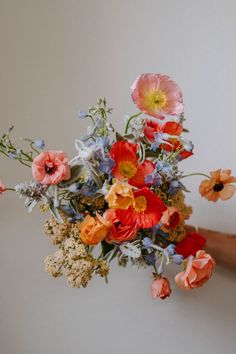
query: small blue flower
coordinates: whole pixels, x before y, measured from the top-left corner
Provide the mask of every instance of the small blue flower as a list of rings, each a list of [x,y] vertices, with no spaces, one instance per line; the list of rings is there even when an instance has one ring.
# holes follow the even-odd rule
[[[177,265],[181,265],[183,260],[183,256],[178,254],[174,254],[176,255],[173,255],[173,260]]]
[[[175,245],[173,244],[171,244],[167,246],[165,250],[168,254],[169,256],[173,256],[175,253]]]
[[[88,113],[82,110],[78,112],[78,118],[82,119],[87,118],[88,114]]]
[[[186,192],[186,189],[182,183],[178,180],[172,180],[170,183],[170,184],[168,192],[171,196],[175,195],[179,190],[185,190]]]
[[[160,186],[162,183],[162,178],[159,174],[154,172],[154,173],[146,175],[145,178],[145,184],[149,184],[149,183],[153,185],[154,186]]]
[[[71,193],[75,193],[79,191],[80,187],[81,186],[77,183],[74,183],[70,185],[69,188],[68,188]]]
[[[146,255],[143,255],[143,259],[144,259],[147,265],[155,265],[156,261],[156,251],[154,251]]]
[[[40,149],[44,149],[45,145],[45,143],[43,139],[37,139],[35,140],[34,141],[34,145],[35,147]]]
[[[70,223],[76,223],[78,221],[82,221],[84,217],[82,214],[78,213],[73,216],[69,218],[68,219]]]
[[[153,242],[149,237],[145,237],[142,242],[143,242],[143,246],[144,248],[148,248],[152,247],[153,243]]]
[[[113,159],[109,158],[106,159],[101,161],[100,160],[99,166],[99,170],[103,173],[110,174],[115,164],[115,161]]]
[[[168,163],[169,162],[163,161],[159,161],[159,162],[156,167],[156,170],[159,171],[160,171],[165,174],[171,174],[173,171],[173,166]]]
[[[156,151],[158,149],[161,144],[165,144],[171,146],[173,145],[171,143],[167,141],[171,136],[169,134],[160,132],[158,132],[154,133],[154,135],[155,141],[152,143],[150,149]]]

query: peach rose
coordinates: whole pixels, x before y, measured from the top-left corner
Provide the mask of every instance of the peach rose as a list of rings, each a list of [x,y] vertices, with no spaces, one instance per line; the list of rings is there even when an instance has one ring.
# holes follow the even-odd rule
[[[181,215],[178,209],[174,207],[168,207],[166,211],[165,210],[162,216],[161,221],[161,222],[165,227],[170,228],[174,228],[179,224],[181,217]]]
[[[172,291],[170,287],[169,281],[168,279],[164,277],[161,277],[157,278],[154,274],[154,279],[151,286],[151,290],[152,298],[154,299],[158,298],[163,299],[170,296],[171,292]]]
[[[6,189],[4,185],[0,179],[0,196]]]
[[[59,183],[63,180],[67,180],[71,178],[70,167],[68,164],[68,159],[66,155],[63,151],[55,151],[51,150],[51,151],[42,152],[33,160],[32,167],[32,171],[33,177],[36,181],[46,185],[55,185]]]
[[[126,241],[130,241],[135,239],[138,229],[137,225],[136,224],[132,225],[126,225],[122,224],[118,218],[117,219],[115,210],[110,209],[105,212],[104,216],[106,220],[110,221],[112,225],[106,238],[107,243],[113,242],[120,243]]]
[[[111,226],[111,223],[98,214],[97,213],[96,217],[92,217],[88,214],[83,221],[79,224],[80,237],[82,241],[83,242],[88,245],[95,245],[104,240],[108,233]]]
[[[190,256],[185,270],[182,272],[176,275],[175,280],[179,287],[187,290],[197,288],[201,286],[206,282],[207,282],[212,275],[212,272],[215,265],[215,262],[213,258],[203,250],[201,250],[196,253],[196,257],[195,259],[191,256]]]
[[[127,183],[118,181],[112,185],[109,191],[105,197],[106,200],[109,206],[109,208],[116,209],[127,209],[134,204],[134,198],[132,190],[132,187]]]

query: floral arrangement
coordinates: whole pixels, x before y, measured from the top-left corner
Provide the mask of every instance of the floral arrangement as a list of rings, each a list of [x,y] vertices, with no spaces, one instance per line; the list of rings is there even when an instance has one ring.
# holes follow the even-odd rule
[[[65,276],[69,285],[76,288],[85,287],[96,273],[107,281],[110,261],[117,259],[120,266],[125,266],[129,262],[135,265],[151,268],[153,275],[151,290],[152,297],[164,299],[171,294],[170,282],[164,275],[165,267],[174,262],[180,269],[174,280],[181,289],[193,289],[202,286],[211,276],[215,263],[213,259],[204,249],[206,241],[198,232],[186,233],[185,224],[192,212],[192,208],[185,204],[185,193],[188,192],[183,183],[183,179],[187,176],[179,168],[179,162],[193,155],[193,143],[184,136],[189,132],[185,127],[183,98],[180,88],[169,76],[158,74],[141,74],[132,85],[132,99],[140,111],[131,116],[127,117],[124,135],[116,132],[109,120],[112,110],[108,107],[105,99],[99,99],[97,105],[79,113],[79,118],[89,120],[88,133],[75,141],[76,156],[70,160],[63,151],[45,150],[45,142],[41,139],[24,139],[29,145],[27,152],[12,143],[11,135],[12,127],[0,139],[0,150],[2,154],[31,168],[33,181],[18,184],[13,188],[7,188],[0,181],[0,193],[10,190],[25,198],[26,207],[30,211],[38,204],[42,212],[51,211],[51,217],[45,222],[44,229],[46,235],[57,248],[54,254],[47,256],[44,262],[46,271],[54,277]],[[235,187],[231,184],[236,182],[236,177],[231,176],[231,171],[219,169],[205,176],[199,187],[200,194],[210,201],[227,200],[235,193]]]

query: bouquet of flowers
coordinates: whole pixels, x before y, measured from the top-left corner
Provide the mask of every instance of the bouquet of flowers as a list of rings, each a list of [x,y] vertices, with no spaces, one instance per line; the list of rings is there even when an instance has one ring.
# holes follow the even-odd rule
[[[79,118],[89,120],[87,134],[75,140],[76,156],[70,160],[63,151],[45,150],[44,140],[25,139],[29,146],[27,152],[12,143],[11,135],[12,127],[0,138],[0,153],[31,168],[32,174],[32,181],[19,184],[12,188],[7,188],[0,181],[0,193],[10,190],[25,198],[26,207],[30,211],[38,204],[42,212],[51,212],[50,218],[45,222],[44,231],[57,248],[54,254],[47,256],[44,262],[46,271],[54,277],[65,276],[69,285],[77,288],[86,286],[95,273],[108,280],[109,265],[112,260],[117,259],[119,266],[125,266],[129,262],[135,265],[151,268],[153,277],[151,288],[152,297],[164,299],[172,293],[169,281],[164,275],[165,267],[172,263],[182,268],[175,278],[178,287],[185,289],[192,289],[202,286],[211,276],[215,263],[212,257],[204,251],[206,240],[197,232],[186,233],[185,224],[192,212],[192,208],[185,204],[185,192],[188,192],[183,183],[183,179],[187,176],[179,168],[179,162],[193,155],[193,143],[184,136],[188,131],[185,127],[184,108],[181,90],[169,76],[158,74],[141,74],[132,85],[132,99],[140,111],[126,118],[124,134],[117,133],[108,119],[113,110],[107,106],[105,98],[98,99],[97,105],[79,113]],[[231,171],[218,169],[205,176],[199,187],[200,195],[211,201],[227,200],[235,193],[235,187],[231,184],[236,181],[236,177],[231,176]]]

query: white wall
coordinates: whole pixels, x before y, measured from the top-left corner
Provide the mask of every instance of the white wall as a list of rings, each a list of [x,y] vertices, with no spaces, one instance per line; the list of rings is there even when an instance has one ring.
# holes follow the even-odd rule
[[[130,85],[140,72],[159,72],[168,74],[174,78],[182,88],[185,97],[187,124],[195,145],[195,157],[183,163],[183,168],[189,172],[231,167],[236,175],[235,135],[236,69],[236,2],[232,0],[221,1],[217,0],[145,0],[0,0],[0,104],[1,132],[5,131],[11,122],[16,125],[15,136],[44,137],[48,148],[61,148],[73,156],[73,140],[85,131],[85,123],[77,120],[75,112],[94,103],[98,97],[104,95],[114,110],[113,123],[121,131],[123,114],[136,112],[130,98]],[[173,296],[166,301],[152,301],[149,295],[150,270],[120,269],[114,264],[108,286],[100,279],[93,281],[86,290],[69,289],[63,279],[53,280],[43,271],[43,258],[54,250],[43,235],[42,228],[44,216],[36,211],[30,216],[25,212],[23,204],[14,194],[0,197],[0,277],[1,281],[0,298],[0,354],[116,354],[120,353],[207,354],[234,354],[236,350],[235,340],[236,314],[235,299],[236,283],[235,274],[227,270],[218,268],[212,280],[203,288],[191,293],[182,292],[173,284]],[[198,191],[199,178],[192,178],[186,183],[192,191],[188,198],[195,210],[192,222],[209,228],[235,232],[235,198],[226,203],[210,204],[199,198]],[[30,178],[30,171],[23,169],[15,163],[1,158],[0,178],[9,186]],[[171,269],[169,277],[175,273]]]

